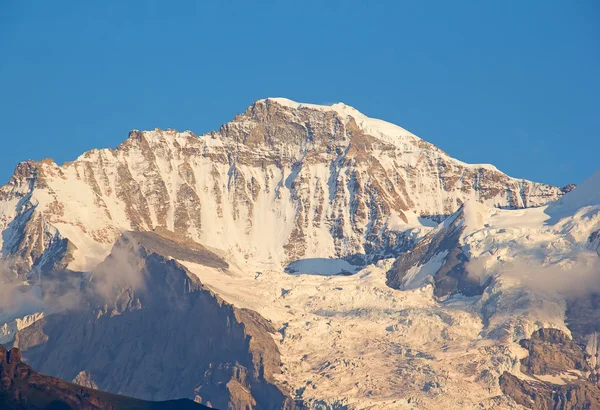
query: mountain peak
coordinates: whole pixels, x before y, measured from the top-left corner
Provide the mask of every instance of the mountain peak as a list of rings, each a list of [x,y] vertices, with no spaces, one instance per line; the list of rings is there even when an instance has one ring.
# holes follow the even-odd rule
[[[334,112],[340,116],[347,125],[349,118],[353,118],[359,127],[363,131],[367,134],[386,140],[388,142],[396,142],[399,140],[407,139],[412,142],[421,141],[420,138],[403,128],[392,123],[379,119],[369,117],[353,107],[341,102],[335,103],[330,105],[305,103],[298,102],[285,98],[267,98],[256,102],[268,103],[275,103],[284,107],[296,110],[301,110],[306,109],[324,112]]]
[[[334,111],[344,115],[355,115],[361,117],[367,117],[359,111],[357,109],[342,102],[339,102],[331,104],[317,104],[297,102],[283,97],[270,97],[259,101],[271,102],[275,102],[280,105],[295,109],[300,109],[305,108],[318,110],[325,111]]]

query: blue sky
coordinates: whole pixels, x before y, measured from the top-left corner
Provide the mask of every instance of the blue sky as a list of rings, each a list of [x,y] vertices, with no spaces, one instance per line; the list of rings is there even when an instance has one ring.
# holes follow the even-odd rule
[[[396,123],[435,144],[462,161],[492,163],[509,175],[561,185],[580,182],[600,167],[600,2],[594,1],[382,1],[162,1],[56,1],[0,0],[0,183],[7,181],[18,161],[50,157],[59,163],[75,158],[87,149],[118,146],[130,129],[174,128],[199,134],[215,129],[259,98],[282,96],[301,102],[328,103],[343,101],[368,115]]]

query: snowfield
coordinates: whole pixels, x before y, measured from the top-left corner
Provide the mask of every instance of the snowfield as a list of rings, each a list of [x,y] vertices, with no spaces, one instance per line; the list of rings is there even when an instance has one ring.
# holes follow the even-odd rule
[[[527,355],[517,342],[539,328],[552,327],[571,333],[565,323],[565,297],[584,290],[600,277],[598,254],[589,250],[588,236],[600,227],[600,204],[584,207],[550,225],[556,205],[520,210],[502,210],[475,203],[466,203],[463,219],[462,249],[469,255],[469,273],[491,283],[482,296],[466,298],[459,294],[441,301],[434,298],[431,280],[447,255],[441,252],[425,265],[411,268],[400,291],[386,286],[386,274],[393,260],[381,261],[350,276],[331,275],[330,262],[315,260],[310,267],[311,274],[290,274],[277,270],[251,271],[234,267],[227,272],[181,261],[184,265],[215,292],[234,305],[255,310],[275,324],[283,362],[283,373],[279,378],[295,397],[307,400],[314,408],[383,409],[409,409],[470,408],[481,404],[486,408],[511,408],[497,385],[497,378],[506,370],[524,379],[530,378],[521,373],[519,360]],[[562,377],[547,375],[546,381],[563,381]],[[573,201],[569,194],[563,199],[569,205]]]

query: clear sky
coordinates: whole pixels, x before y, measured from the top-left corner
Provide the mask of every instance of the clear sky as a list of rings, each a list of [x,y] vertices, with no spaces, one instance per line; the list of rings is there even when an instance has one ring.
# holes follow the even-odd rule
[[[0,0],[0,183],[7,181],[18,161],[51,157],[60,164],[91,148],[114,147],[125,139],[130,129],[176,128],[201,134],[217,128],[259,98],[283,96],[300,102],[323,103],[344,102],[369,115],[398,124],[464,161],[491,163],[510,175],[560,185],[583,180],[600,166],[600,2],[595,0],[421,1],[294,1],[290,0],[268,1],[55,1]]]

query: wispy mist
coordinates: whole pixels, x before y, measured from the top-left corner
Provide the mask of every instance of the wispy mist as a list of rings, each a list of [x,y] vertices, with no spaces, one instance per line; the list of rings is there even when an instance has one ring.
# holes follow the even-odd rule
[[[24,285],[16,276],[8,261],[0,260],[0,314],[2,317],[19,315],[26,315],[41,310],[44,306],[44,302],[42,298],[41,292]]]
[[[95,269],[90,275],[73,272],[49,272],[29,281],[17,276],[11,266],[10,261],[0,260],[0,320],[6,320],[27,315],[38,312],[49,312],[82,307],[88,302],[93,300],[102,303],[110,303],[124,288],[136,290],[144,288],[143,261],[139,256],[139,249],[134,241],[123,238],[113,249],[110,256]]]
[[[600,260],[597,254],[590,252],[582,252],[575,257],[551,262],[542,262],[535,260],[516,260],[499,266],[495,263],[492,267],[492,260],[484,258],[478,258],[473,260],[466,265],[467,271],[471,277],[475,277],[483,281],[492,276],[505,281],[513,281],[517,284],[531,290],[547,293],[558,293],[568,297],[575,297],[587,295],[591,293],[600,292]]]
[[[111,299],[123,288],[142,289],[145,285],[143,273],[144,269],[144,260],[139,256],[140,250],[136,242],[124,234],[113,248],[110,255],[94,269],[88,290],[105,299]]]

